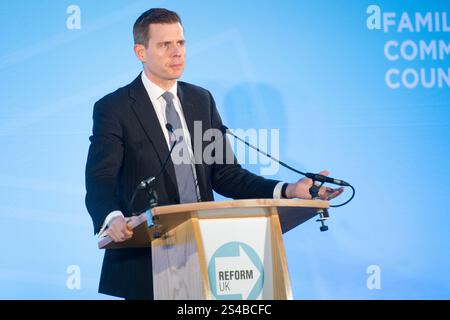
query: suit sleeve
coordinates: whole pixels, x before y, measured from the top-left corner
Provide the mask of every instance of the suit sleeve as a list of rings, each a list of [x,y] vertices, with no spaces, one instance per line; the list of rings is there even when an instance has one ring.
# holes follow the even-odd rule
[[[231,146],[225,134],[222,140],[218,147],[222,146],[222,153],[224,157],[222,163],[214,163],[212,173],[212,186],[215,191],[224,196],[235,199],[273,198],[275,187],[280,181],[266,179],[260,176],[256,175],[241,167],[233,153]],[[211,94],[209,93],[211,104],[211,122],[213,128],[220,129],[222,125],[222,121],[216,107],[215,102]]]
[[[112,106],[101,102],[97,102],[94,107],[93,118],[93,133],[90,139],[91,144],[89,149],[85,173],[86,191],[86,206],[94,224],[94,233],[98,233],[107,215],[115,210],[121,211],[117,194],[118,175],[122,165],[124,148],[122,127],[118,119],[117,115],[114,114]]]

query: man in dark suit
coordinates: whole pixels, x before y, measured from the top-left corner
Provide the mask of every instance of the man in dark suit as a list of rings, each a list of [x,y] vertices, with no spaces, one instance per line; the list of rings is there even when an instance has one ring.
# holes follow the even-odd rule
[[[158,197],[159,205],[165,205],[201,201],[213,201],[213,190],[229,198],[271,198],[275,197],[298,198],[311,198],[308,191],[313,182],[306,178],[290,184],[264,178],[253,174],[242,168],[232,156],[232,161],[194,161],[198,155],[193,155],[193,141],[202,137],[194,137],[194,123],[201,123],[201,134],[210,129],[221,129],[222,123],[211,93],[203,88],[179,81],[185,66],[185,52],[183,28],[179,16],[174,12],[164,9],[151,9],[140,16],[134,26],[135,54],[142,63],[144,70],[133,82],[102,98],[94,105],[93,120],[93,133],[86,166],[86,206],[93,220],[95,232],[107,234],[117,243],[132,238],[132,231],[125,218],[148,207],[147,197],[139,192],[131,205],[131,199],[137,185],[146,178],[157,175],[169,153],[170,148],[174,142],[184,148],[184,161],[175,161],[175,153],[170,157],[164,170],[154,184]],[[153,299],[151,248],[136,249],[106,250],[101,275],[99,292],[129,299]],[[331,199],[339,195],[343,190],[322,187],[319,192],[320,199]],[[208,143],[201,141],[201,151],[205,150]],[[166,129],[169,122],[169,129],[175,129],[176,134]]]

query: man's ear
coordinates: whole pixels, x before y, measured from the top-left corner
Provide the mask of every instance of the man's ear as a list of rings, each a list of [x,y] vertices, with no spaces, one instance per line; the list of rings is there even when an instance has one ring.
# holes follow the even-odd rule
[[[141,44],[135,44],[134,46],[134,50],[135,54],[138,59],[139,60],[143,63],[145,63],[147,59],[146,54],[145,46]]]

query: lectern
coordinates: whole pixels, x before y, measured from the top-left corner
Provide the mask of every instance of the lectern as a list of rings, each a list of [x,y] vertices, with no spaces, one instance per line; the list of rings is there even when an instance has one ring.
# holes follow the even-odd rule
[[[109,236],[99,240],[99,248],[118,249],[128,247],[152,247],[154,298],[170,300],[177,299],[292,299],[292,294],[282,234],[328,209],[329,205],[327,201],[278,199],[257,199],[216,202],[206,202],[156,207],[151,210],[136,217],[132,222],[133,238],[125,242],[115,244]]]

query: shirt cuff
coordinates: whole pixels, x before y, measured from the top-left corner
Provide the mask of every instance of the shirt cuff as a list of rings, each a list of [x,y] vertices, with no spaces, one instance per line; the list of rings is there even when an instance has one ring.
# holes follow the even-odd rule
[[[99,236],[97,237],[102,237],[106,235],[106,231],[109,224],[113,218],[120,216],[124,217],[121,211],[112,211],[114,212],[109,213],[107,217],[106,217],[102,226],[102,227],[97,235]]]
[[[281,191],[283,186],[285,182],[279,182],[275,187],[273,193],[273,198],[276,199],[282,199]]]

